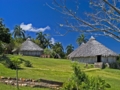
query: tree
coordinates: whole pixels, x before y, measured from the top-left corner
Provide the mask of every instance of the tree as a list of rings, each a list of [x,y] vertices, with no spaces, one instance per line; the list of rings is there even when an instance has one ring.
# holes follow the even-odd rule
[[[23,38],[24,40],[25,36],[25,31],[18,25],[16,25],[12,34],[13,34],[14,38]]]
[[[85,34],[81,34],[81,36],[80,34],[76,41],[79,46],[83,43],[86,43],[87,41],[87,40],[84,35]]]
[[[64,53],[64,49],[61,43],[59,42],[58,42],[54,44],[52,48],[55,53],[58,54],[63,58],[64,58],[65,54]]]
[[[45,48],[43,49],[50,47],[51,49],[52,45],[51,42],[48,36],[50,35],[46,34],[45,34],[41,32],[40,32],[35,35],[37,35],[36,39],[38,39],[40,43],[39,42],[40,47]]]
[[[3,19],[0,19],[0,54],[3,53],[3,57],[4,55],[3,51],[4,53],[6,48],[5,45],[6,47],[6,43],[10,43],[10,35],[11,35],[8,28],[7,29],[3,23]]]
[[[52,48],[53,46],[52,42],[51,42],[50,38],[47,38],[45,44],[46,44],[46,48]]]
[[[89,0],[88,3],[89,3],[92,10],[89,12],[85,13],[84,17],[83,19],[78,11],[80,11],[80,8],[79,8],[81,4],[80,5],[80,0],[76,0],[72,1],[68,0],[53,0],[53,5],[55,6],[51,7],[51,6],[47,4],[48,6],[54,10],[58,11],[63,15],[66,17],[65,22],[64,24],[60,24],[60,26],[66,28],[65,30],[67,30],[63,35],[67,34],[69,32],[78,32],[83,33],[83,32],[87,34],[87,33],[89,34],[102,35],[106,35],[113,38],[118,41],[120,41],[120,27],[119,29],[120,23],[120,6],[119,8],[120,1],[118,0]],[[67,4],[71,2],[72,2],[72,8],[70,8],[69,4]],[[76,8],[73,8],[74,7]]]
[[[66,53],[67,55],[71,53],[74,49],[75,48],[71,45],[73,44],[71,44],[67,46],[66,49],[67,52]]]
[[[55,54],[55,52],[51,49],[45,48],[44,50],[44,54],[49,55],[51,55],[49,56],[53,58]]]
[[[4,42],[5,43],[9,43],[10,41],[10,35],[11,35],[8,28],[7,29],[3,23],[3,21],[0,17],[0,41]]]
[[[21,63],[21,61],[18,57],[15,57],[11,58],[12,63],[15,65],[16,69],[16,80],[17,86],[17,90],[19,90],[18,79],[18,68]]]

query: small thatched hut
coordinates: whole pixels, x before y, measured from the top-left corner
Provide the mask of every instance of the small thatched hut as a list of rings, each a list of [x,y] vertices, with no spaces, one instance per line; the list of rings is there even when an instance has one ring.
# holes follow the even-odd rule
[[[110,63],[116,62],[116,57],[119,55],[117,54],[103,45],[97,41],[96,41],[94,37],[92,36],[86,44],[83,43],[83,44],[78,47],[78,48],[68,55],[68,58],[74,61],[77,61],[85,63],[95,63],[97,62]]]
[[[36,44],[31,41],[29,37],[25,42],[23,42],[20,48],[19,53],[23,55],[34,56],[41,56],[42,52],[43,54],[43,49],[41,48]]]

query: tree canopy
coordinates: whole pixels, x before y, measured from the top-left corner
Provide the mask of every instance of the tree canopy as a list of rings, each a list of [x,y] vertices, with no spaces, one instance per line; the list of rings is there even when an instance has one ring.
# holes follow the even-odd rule
[[[7,43],[11,42],[10,41],[10,35],[9,28],[8,28],[3,24],[3,20],[1,18],[0,21],[0,41]]]
[[[16,25],[12,34],[13,34],[14,38],[25,38],[25,31],[18,25]]]
[[[71,45],[73,44],[71,44],[67,46],[66,49],[66,53],[67,55],[71,53],[74,49],[75,48]]]
[[[84,34],[80,34],[82,35],[79,35],[76,41],[79,46],[83,43],[86,43],[87,41],[87,40]]]
[[[40,47],[46,49],[44,48],[50,47],[51,49],[52,45],[48,34],[44,34],[43,32],[40,32],[36,33],[37,37],[35,38],[39,40],[39,45]]]

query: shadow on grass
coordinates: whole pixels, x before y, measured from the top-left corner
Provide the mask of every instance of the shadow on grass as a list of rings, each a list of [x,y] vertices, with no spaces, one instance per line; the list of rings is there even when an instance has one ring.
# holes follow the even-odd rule
[[[5,56],[0,56],[0,63],[4,65],[5,67],[15,70],[16,68],[16,65],[14,65],[10,58],[4,55]],[[17,67],[19,70],[22,70],[25,69],[18,66]],[[25,60],[20,58],[22,64],[22,62],[25,62]]]

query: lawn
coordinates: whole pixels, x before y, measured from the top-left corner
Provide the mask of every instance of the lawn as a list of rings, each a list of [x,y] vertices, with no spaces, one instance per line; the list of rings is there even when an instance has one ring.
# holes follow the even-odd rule
[[[69,60],[59,59],[40,58],[38,57],[24,56],[18,56],[24,60],[29,60],[31,62],[33,67],[25,67],[23,62],[21,65],[22,70],[21,68],[19,71],[19,78],[24,78],[35,79],[39,79],[41,78],[51,80],[60,81],[64,82],[64,81],[68,80],[68,79],[71,75],[73,73],[72,68],[72,64],[74,63]],[[81,64],[80,62],[80,65],[81,69],[85,71],[89,76],[95,76],[95,77],[99,76],[106,80],[106,82],[108,82],[111,86],[112,87],[108,90],[120,90],[120,84],[119,86],[120,80],[120,70],[112,69],[105,68],[107,69],[90,68],[91,67],[93,66],[89,64],[89,69],[84,68],[85,64]],[[6,69],[4,65],[0,63],[0,76],[15,77],[15,70],[9,69],[7,67]],[[0,90],[16,90],[16,88],[12,86],[1,84],[0,85]],[[36,88],[32,89],[34,88],[26,87],[20,87],[20,90],[48,90],[50,89],[45,89],[39,88],[41,89]],[[10,58],[16,55],[6,55]]]

